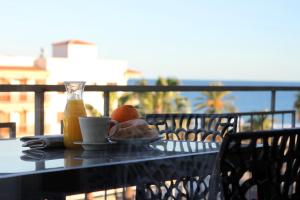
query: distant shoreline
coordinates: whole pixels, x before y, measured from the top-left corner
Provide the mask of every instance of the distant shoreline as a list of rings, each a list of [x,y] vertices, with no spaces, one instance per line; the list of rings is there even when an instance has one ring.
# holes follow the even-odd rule
[[[237,109],[238,112],[244,112],[263,111],[270,110],[271,104],[270,106],[270,102],[271,97],[270,92],[231,92],[229,95],[234,97],[233,103]],[[222,83],[227,86],[300,86],[300,82],[285,82],[255,81],[217,81]],[[288,92],[282,91],[284,92],[277,92],[276,99],[276,110],[294,110],[294,102],[296,98],[296,92]],[[184,79],[180,81],[180,85],[188,86],[189,85],[194,85],[205,86],[210,85],[208,84],[215,81],[211,80],[188,80]],[[195,106],[196,102],[195,98],[200,96],[202,92],[181,92],[181,95],[185,97],[191,102],[192,112],[195,112]],[[155,85],[156,79],[145,79],[148,81],[148,85]],[[128,81],[128,85],[134,85],[135,82],[141,79],[131,79]]]
[[[216,82],[220,82],[224,84],[225,85],[239,85],[262,86],[267,86],[265,85],[272,86],[300,86],[300,81],[262,81],[248,80],[250,81],[242,80],[207,80],[187,79],[177,79],[180,81],[180,85],[191,85],[191,83],[194,83],[200,85],[208,85],[209,83]],[[157,79],[145,79],[143,80],[147,80],[149,85],[154,85]],[[134,82],[142,79],[129,79],[128,82],[129,85],[133,85]],[[174,78],[172,77],[167,77],[170,78]]]

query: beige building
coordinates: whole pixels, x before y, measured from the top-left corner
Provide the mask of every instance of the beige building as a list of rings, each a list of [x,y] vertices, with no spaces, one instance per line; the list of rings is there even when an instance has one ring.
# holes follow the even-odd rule
[[[123,60],[115,60],[99,59],[97,45],[87,42],[79,40],[69,40],[52,44],[52,56],[45,58],[42,51],[38,58],[14,56],[0,56],[0,84],[63,84],[63,81],[79,80],[84,81],[88,84],[103,85],[127,85],[128,78],[141,76],[140,72],[128,68],[128,62]],[[33,134],[34,130],[34,107],[33,103],[34,97],[34,93],[19,93],[21,92],[5,93],[0,93],[0,122],[7,122],[9,121],[17,123],[17,136],[25,134]],[[46,93],[45,114],[45,134],[59,133],[60,129],[60,121],[62,118],[66,100],[66,94],[58,93]],[[101,112],[103,112],[103,100],[102,95],[96,92],[84,92],[84,102],[92,105]]]
[[[34,97],[34,93],[14,92],[2,92],[0,95],[0,122],[8,122],[12,121],[17,123],[17,132],[22,134],[28,132],[33,133],[34,127],[33,128],[34,122],[33,123],[34,115],[33,105]],[[0,64],[0,84],[45,84],[48,76],[47,70],[34,65],[34,61],[31,66],[21,66],[4,65]],[[2,132],[7,133],[7,130],[2,130]],[[1,62],[1,56],[0,59]]]

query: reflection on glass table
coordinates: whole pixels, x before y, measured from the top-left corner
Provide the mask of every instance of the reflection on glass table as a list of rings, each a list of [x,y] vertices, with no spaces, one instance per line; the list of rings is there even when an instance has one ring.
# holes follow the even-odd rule
[[[60,149],[44,150],[32,150],[21,147],[20,141],[16,140],[9,141],[0,141],[0,160],[5,161],[0,163],[0,189],[11,188],[10,190],[19,191],[21,196],[25,198],[29,195],[35,194],[39,197],[46,197],[50,194],[60,194],[63,196],[78,193],[85,193],[102,190],[135,186],[137,187],[136,195],[143,197],[149,194],[149,186],[158,185],[171,180],[175,180],[189,182],[186,178],[192,178],[196,177],[197,183],[201,182],[200,178],[205,178],[210,174],[214,164],[215,158],[219,150],[219,143],[210,143],[186,141],[169,141],[163,140],[142,146],[111,144],[105,145],[102,150],[92,151]],[[3,199],[11,197],[4,196]]]

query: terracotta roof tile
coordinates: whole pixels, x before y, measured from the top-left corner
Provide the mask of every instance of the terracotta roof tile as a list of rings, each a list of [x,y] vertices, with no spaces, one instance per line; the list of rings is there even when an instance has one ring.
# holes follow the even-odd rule
[[[96,44],[80,40],[74,39],[70,39],[72,40],[69,40],[58,42],[53,43],[52,45],[64,45],[71,44],[86,45],[94,45]]]
[[[132,69],[128,69],[127,68],[126,73],[128,73],[141,74],[142,74],[142,72]]]
[[[1,66],[0,64],[0,70],[14,70],[18,71],[16,70],[22,71],[20,70],[27,71],[46,71],[45,69],[39,68],[32,66],[25,66],[27,67],[19,66]]]

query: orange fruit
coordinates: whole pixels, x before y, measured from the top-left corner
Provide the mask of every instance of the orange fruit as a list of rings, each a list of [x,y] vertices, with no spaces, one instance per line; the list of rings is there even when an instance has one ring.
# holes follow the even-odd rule
[[[111,115],[111,119],[115,120],[119,122],[122,122],[130,120],[137,119],[139,118],[139,114],[136,108],[135,108],[131,105],[124,105],[117,108],[113,111]]]

